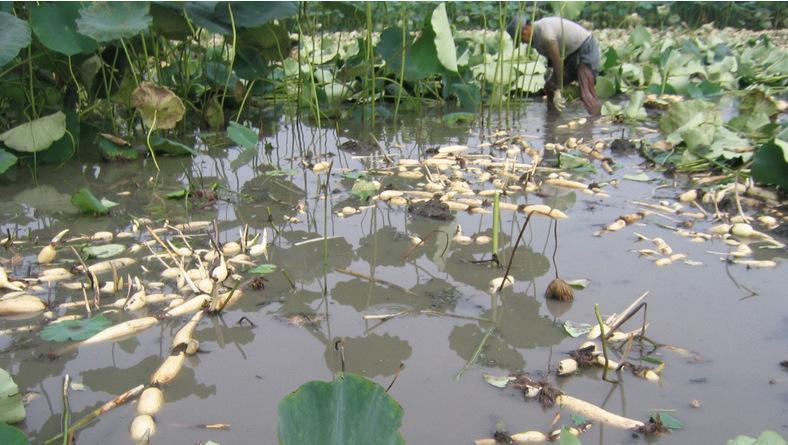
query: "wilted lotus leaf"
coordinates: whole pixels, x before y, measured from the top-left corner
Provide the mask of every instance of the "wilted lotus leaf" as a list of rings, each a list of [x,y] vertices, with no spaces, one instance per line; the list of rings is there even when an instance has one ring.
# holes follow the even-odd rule
[[[151,82],[145,81],[140,84],[134,91],[131,98],[131,103],[141,114],[146,125],[155,129],[172,129],[183,117],[185,113],[185,108],[180,98],[168,88],[157,85]]]
[[[66,129],[66,115],[62,112],[56,112],[56,113],[36,119],[8,130],[0,135],[0,139],[8,147],[21,152],[38,152],[48,148],[56,141],[60,139],[64,136]]]

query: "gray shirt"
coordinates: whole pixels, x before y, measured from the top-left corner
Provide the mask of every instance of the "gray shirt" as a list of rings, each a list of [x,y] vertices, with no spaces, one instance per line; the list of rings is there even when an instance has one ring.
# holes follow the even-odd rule
[[[548,53],[548,47],[551,42],[557,42],[563,58],[575,52],[591,34],[591,33],[580,25],[572,21],[558,17],[545,17],[533,23],[532,42],[533,48],[540,54],[549,58]]]

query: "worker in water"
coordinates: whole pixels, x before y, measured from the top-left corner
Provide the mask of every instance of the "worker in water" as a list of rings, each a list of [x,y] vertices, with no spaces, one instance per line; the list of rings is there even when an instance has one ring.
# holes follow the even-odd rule
[[[547,58],[549,68],[544,89],[550,103],[560,110],[563,108],[564,102],[560,92],[561,88],[575,80],[579,83],[581,100],[590,115],[599,115],[601,111],[601,104],[596,94],[595,83],[600,67],[600,51],[597,42],[591,32],[575,22],[557,17],[546,17],[533,22],[523,15],[511,21],[507,30],[517,44],[521,42],[531,45],[538,53]],[[515,37],[520,30],[520,39]]]

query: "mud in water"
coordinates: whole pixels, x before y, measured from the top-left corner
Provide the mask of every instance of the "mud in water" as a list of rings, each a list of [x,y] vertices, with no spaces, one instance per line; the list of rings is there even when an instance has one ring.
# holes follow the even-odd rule
[[[253,234],[269,230],[269,262],[279,267],[231,311],[203,320],[195,333],[202,351],[188,358],[181,375],[165,389],[166,404],[156,418],[155,444],[198,443],[209,440],[224,444],[277,443],[277,402],[307,380],[330,380],[342,367],[335,343],[343,338],[345,368],[387,386],[404,363],[390,394],[405,408],[402,432],[408,444],[465,443],[493,435],[500,420],[507,431],[548,430],[557,409],[523,401],[522,392],[493,388],[481,375],[523,372],[544,377],[558,390],[644,422],[654,410],[666,410],[684,422],[684,429],[659,436],[660,444],[721,443],[740,434],[755,436],[767,428],[787,435],[788,383],[779,363],[787,358],[788,316],[784,249],[756,249],[752,258],[777,260],[776,269],[755,269],[719,260],[728,247],[720,238],[697,244],[669,229],[680,223],[678,216],[652,214],[620,230],[597,237],[593,235],[621,216],[644,210],[633,202],[673,200],[683,191],[684,180],[639,169],[643,160],[630,141],[655,136],[653,131],[592,120],[576,129],[558,127],[585,115],[579,104],[557,117],[538,103],[467,127],[445,127],[438,114],[404,118],[397,125],[346,123],[341,134],[281,120],[259,146],[273,145],[274,151],[245,152],[204,134],[196,158],[159,158],[160,174],[151,165],[72,162],[60,168],[39,167],[36,182],[22,169],[0,183],[4,204],[0,210],[0,228],[22,238],[49,239],[65,227],[73,234],[128,230],[132,217],[147,216],[158,223],[218,219],[221,241],[235,240],[245,223]],[[573,302],[545,301],[545,289],[556,276],[550,218],[533,217],[510,271],[516,282],[495,299],[488,292],[489,282],[503,273],[480,260],[490,259],[490,245],[452,243],[458,223],[471,238],[492,234],[492,214],[452,211],[453,221],[410,215],[406,207],[383,204],[341,217],[343,208],[370,205],[350,192],[354,179],[349,173],[389,168],[386,158],[423,159],[428,151],[447,145],[468,145],[468,154],[502,154],[483,144],[495,140],[494,132],[507,126],[511,135],[524,135],[535,150],[570,137],[604,141],[608,155],[621,167],[609,175],[597,163],[595,172],[572,176],[588,184],[618,182],[603,189],[610,197],[555,186],[506,198],[520,204],[546,204],[567,214],[560,224],[556,261],[562,280],[588,279],[586,289],[575,289]],[[74,419],[147,379],[169,352],[170,340],[183,321],[166,322],[132,339],[75,350],[53,361],[45,356],[54,346],[33,334],[0,337],[0,366],[12,373],[23,394],[34,393],[23,426],[37,444],[60,431],[62,374],[67,373],[87,389],[70,393]],[[561,322],[595,323],[594,303],[607,315],[620,310],[648,290],[648,338],[698,353],[692,356],[664,349],[658,355],[666,364],[659,384],[622,372],[618,386],[601,381],[601,367],[586,367],[576,376],[561,378],[544,374],[583,342],[566,335]],[[79,444],[127,443],[133,403],[113,411],[79,433]],[[121,204],[107,217],[81,217],[68,202],[71,194],[84,187]],[[654,246],[635,236],[659,237],[701,266],[675,262],[663,268],[634,251]],[[582,438],[584,444],[640,443],[631,433],[595,424]],[[501,222],[501,258],[507,260],[526,215],[504,210]],[[186,172],[206,189],[217,182],[216,196],[176,200],[165,197],[187,184]],[[302,167],[323,160],[333,160],[328,203],[322,198],[324,177]],[[407,188],[425,180],[389,176],[375,176],[387,190]],[[347,142],[352,135],[362,141],[373,133],[381,149]],[[5,268],[27,274],[33,257]],[[642,172],[655,179],[649,183],[623,179]],[[230,423],[230,430],[207,430],[197,425]],[[50,296],[56,302],[75,295],[59,289]],[[399,314],[391,319],[364,320],[367,314]],[[637,329],[643,316],[639,313],[623,329]],[[716,223],[700,220],[692,228],[703,231]],[[411,234],[426,240],[422,245],[412,250]],[[0,320],[2,329],[26,322]],[[324,244],[328,249],[328,268],[324,268]]]

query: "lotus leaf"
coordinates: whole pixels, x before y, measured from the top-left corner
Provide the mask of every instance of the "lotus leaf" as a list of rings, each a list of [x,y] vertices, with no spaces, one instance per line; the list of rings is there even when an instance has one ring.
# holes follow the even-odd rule
[[[280,401],[278,406],[279,420],[278,429],[279,443],[283,445],[309,444],[318,445],[338,444],[345,445],[365,445],[374,443],[384,445],[405,444],[404,440],[398,431],[402,418],[403,410],[395,400],[385,392],[383,387],[363,377],[345,372],[331,382],[315,381],[306,383]]]
[[[113,205],[108,206],[104,203],[117,204],[104,200],[99,200],[88,188],[83,188],[71,197],[71,203],[84,213],[92,213],[97,215],[102,214],[106,214]]]
[[[154,126],[155,129],[172,129],[183,117],[185,113],[185,108],[183,103],[180,98],[167,87],[157,85],[148,81],[144,81],[133,92],[131,98],[131,102],[134,107],[138,109],[143,118],[143,122],[149,127]]]
[[[26,435],[19,429],[11,425],[0,422],[0,442],[4,445],[30,445],[30,442]]]
[[[77,28],[80,34],[90,37],[99,42],[103,42],[132,37],[148,29],[153,21],[149,13],[149,2],[94,2],[79,10],[80,17],[76,19]]]
[[[236,122],[230,122],[227,129],[227,136],[235,143],[247,150],[255,150],[258,142],[258,136],[255,131]]]
[[[6,146],[15,150],[23,152],[38,152],[47,149],[56,141],[60,139],[65,135],[66,129],[66,116],[63,112],[59,111],[53,114],[39,118],[13,128],[0,135],[0,140],[4,142]]]
[[[97,45],[95,40],[78,33],[76,23],[81,6],[79,2],[59,2],[57,3],[42,3],[32,7],[31,12],[31,23],[32,29],[39,41],[47,48],[64,55],[71,56],[95,50]]]
[[[0,367],[0,423],[16,423],[24,419],[26,415],[25,409],[22,402],[22,396],[17,385],[13,380],[10,374],[5,370]]]
[[[102,245],[94,246],[89,246],[82,249],[83,253],[89,258],[97,258],[101,259],[110,258],[119,254],[123,252],[127,248],[123,245],[119,244],[106,244]]]
[[[152,138],[151,143],[153,150],[157,153],[173,156],[183,156],[196,155],[197,153],[193,148],[179,142],[171,140],[172,139],[157,136]]]
[[[69,320],[56,323],[49,323],[41,332],[41,338],[46,341],[57,342],[80,341],[84,340],[100,332],[112,324],[111,321],[102,314],[85,319]]]
[[[778,185],[784,188],[788,188],[788,142],[777,138],[770,142],[760,145],[757,149],[754,156],[752,168],[752,174],[754,179],[760,183]]]
[[[262,264],[253,268],[248,271],[249,273],[258,274],[267,274],[272,273],[276,270],[277,266],[273,264]]]
[[[683,422],[682,422],[668,413],[664,411],[655,411],[649,414],[653,418],[657,418],[657,416],[664,426],[672,430],[681,429],[684,427]]]
[[[101,151],[102,158],[109,161],[125,161],[136,160],[139,156],[139,152],[133,148],[120,146],[106,139],[102,138],[99,141],[99,147]]]
[[[565,426],[561,430],[559,436],[559,445],[582,445],[580,440],[572,433],[569,427]]]
[[[4,173],[11,167],[17,163],[17,157],[5,150],[0,149],[0,174]]]
[[[4,12],[0,12],[0,67],[4,66],[17,56],[20,50],[27,47],[31,42],[31,30],[27,23],[11,14]]]
[[[298,11],[298,2],[290,1],[251,1],[249,2],[221,2],[216,9],[216,17],[224,23],[229,24],[231,23],[228,6],[231,6],[234,20],[237,27],[245,28],[256,27],[266,24],[273,21],[295,16]]]
[[[373,182],[362,179],[355,180],[355,182],[350,192],[353,195],[359,198],[360,200],[365,201],[371,196],[377,192],[377,186]]]
[[[786,440],[778,433],[771,431],[765,431],[756,439],[742,435],[728,441],[726,445],[786,445]]]
[[[432,14],[431,21],[432,28],[435,34],[434,41],[437,53],[437,57],[443,67],[450,71],[457,72],[456,46],[452,35],[451,28],[446,12],[445,3],[440,3],[435,9]]]

